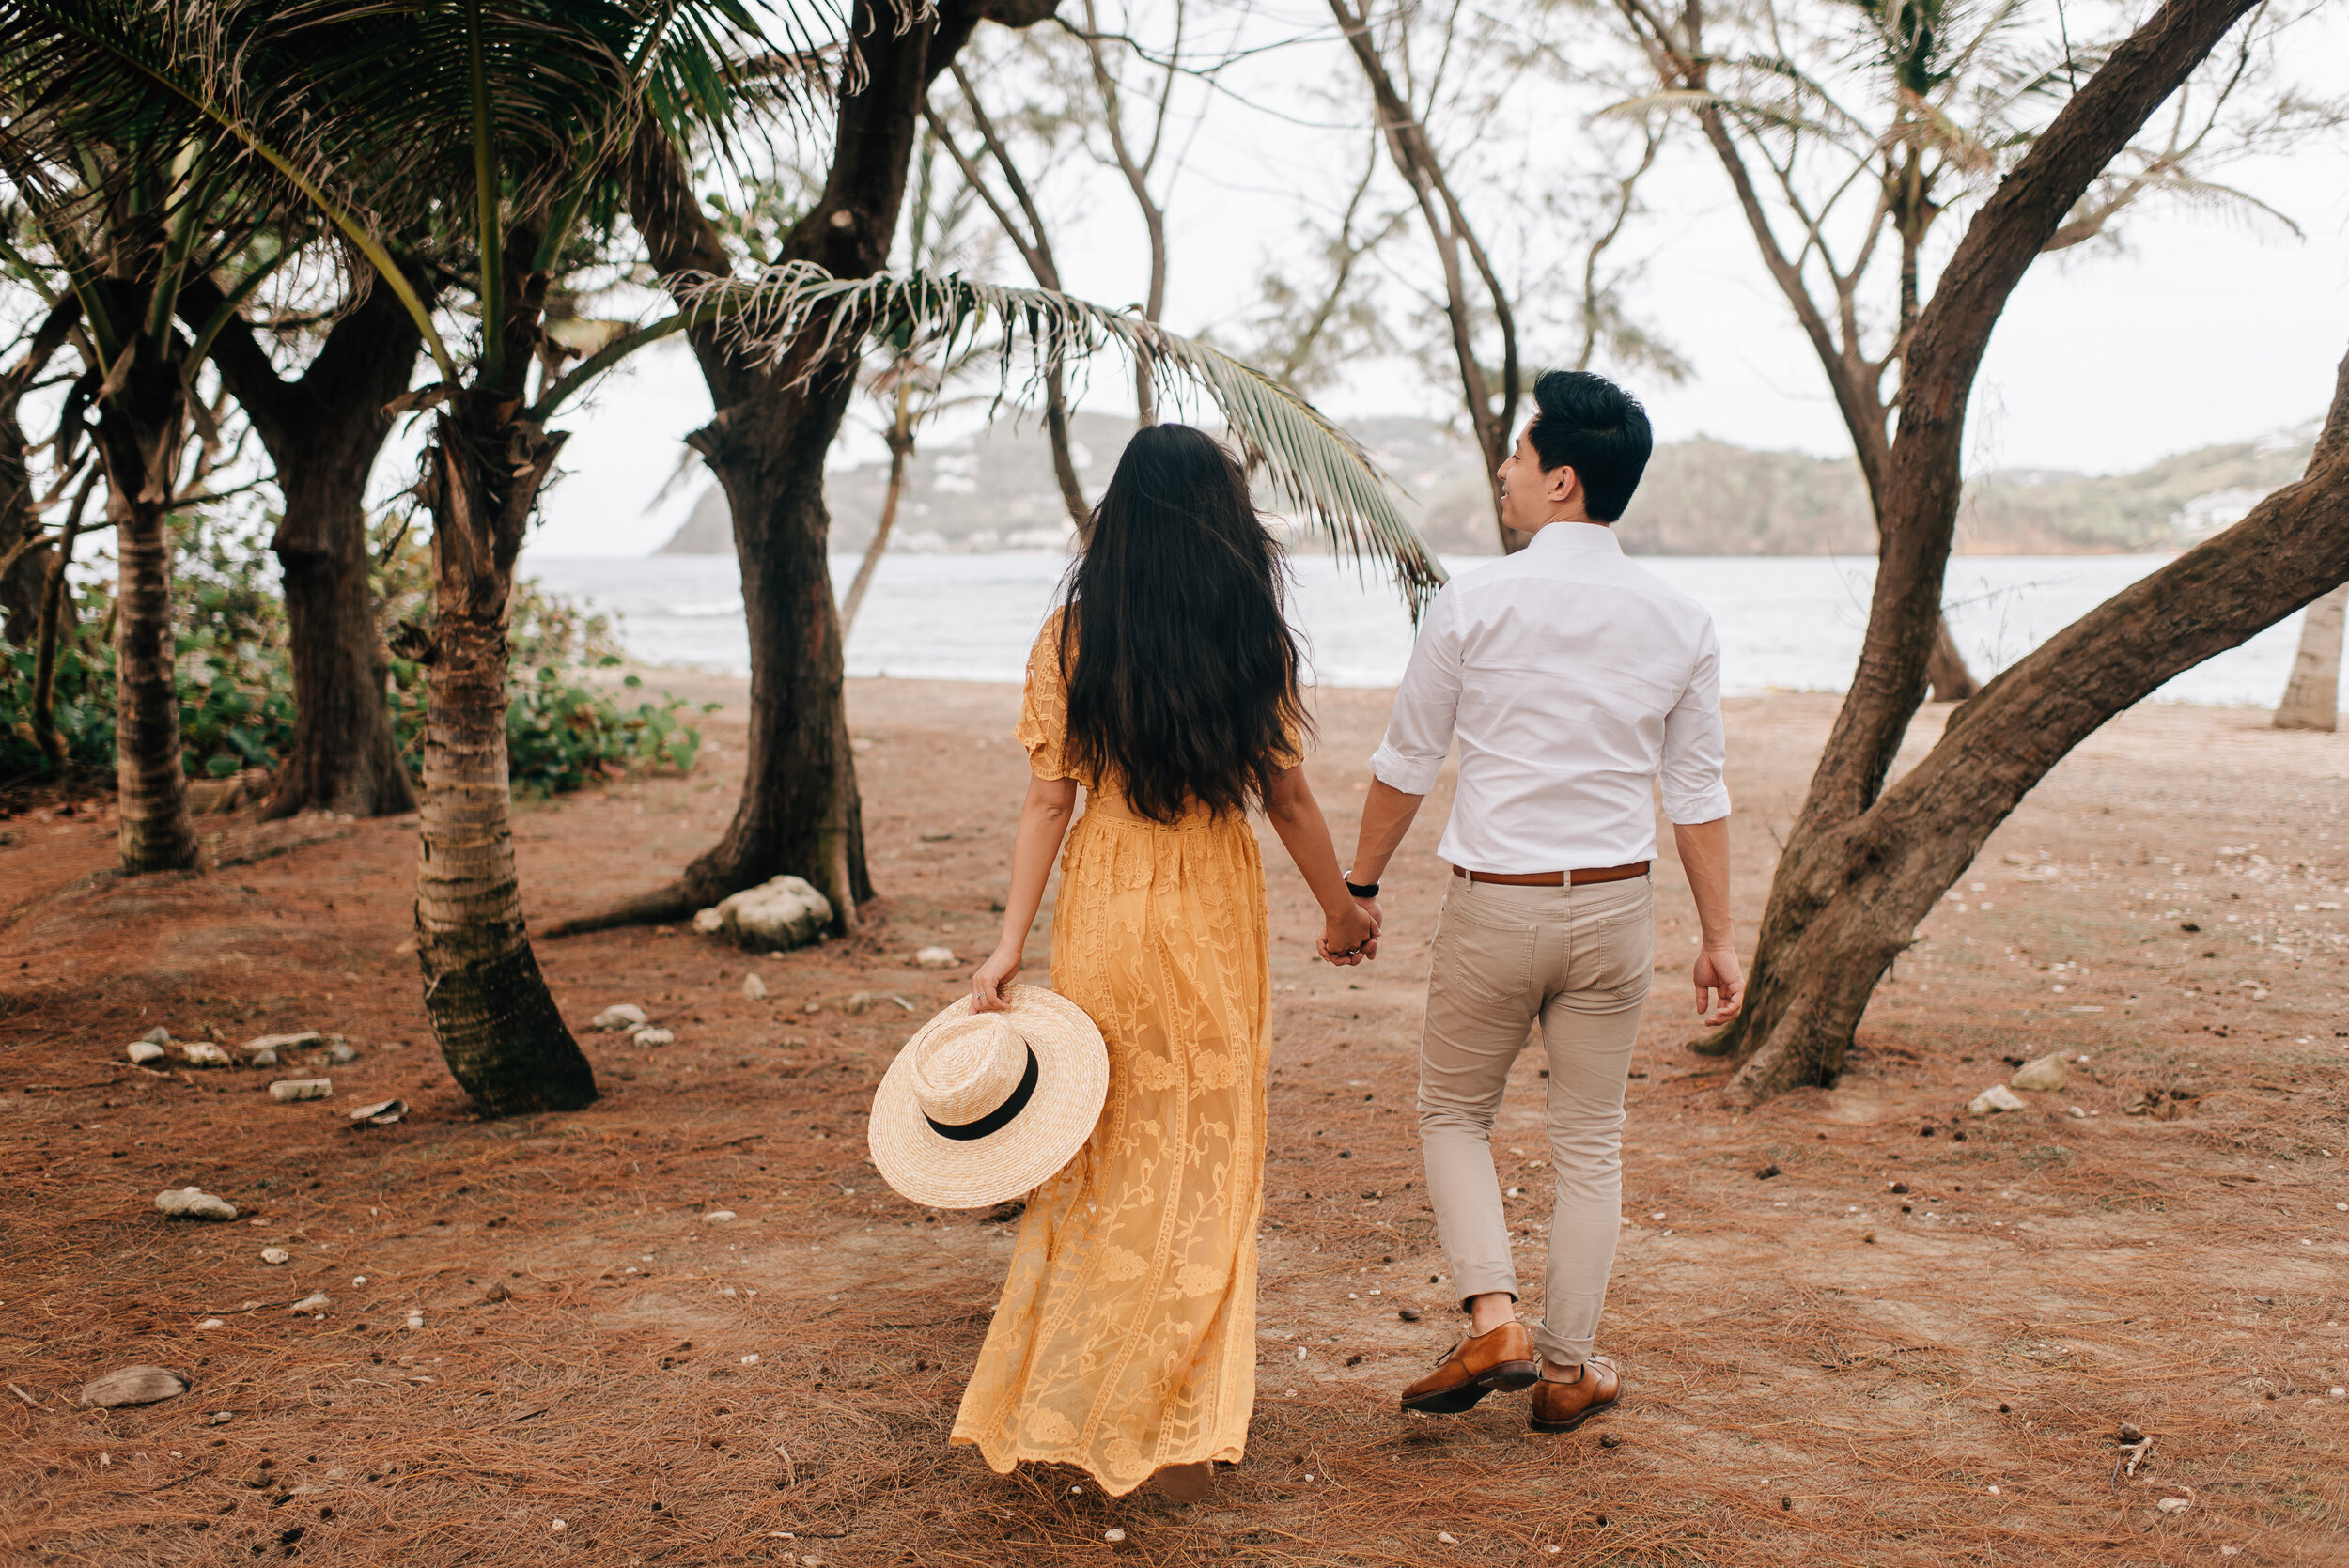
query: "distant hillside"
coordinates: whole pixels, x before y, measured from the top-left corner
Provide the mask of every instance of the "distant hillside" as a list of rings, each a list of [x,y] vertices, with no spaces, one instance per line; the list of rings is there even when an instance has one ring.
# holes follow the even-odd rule
[[[1958,526],[1958,550],[1969,553],[2097,553],[2139,551],[2186,543],[2235,521],[2262,494],[2300,476],[2313,443],[2313,427],[2252,442],[2208,447],[2165,458],[2135,474],[2101,477],[2047,470],[1992,472],[1968,484]],[[1852,460],[1748,449],[1703,437],[1659,447],[1619,529],[1626,550],[1641,554],[1739,556],[1873,553],[1874,529],[1864,487]],[[970,438],[918,452],[892,547],[915,552],[1065,547],[1070,534],[1040,423],[1004,420]],[[1495,549],[1487,486],[1471,442],[1439,421],[1375,417],[1351,427],[1406,494],[1405,511],[1437,550],[1480,554]],[[826,482],[836,549],[862,550],[876,523],[886,486],[887,465],[874,462],[832,474]],[[1088,496],[1097,499],[1132,430],[1129,419],[1081,412],[1071,420],[1077,467]],[[723,493],[712,486],[660,553],[727,553],[733,542]]]

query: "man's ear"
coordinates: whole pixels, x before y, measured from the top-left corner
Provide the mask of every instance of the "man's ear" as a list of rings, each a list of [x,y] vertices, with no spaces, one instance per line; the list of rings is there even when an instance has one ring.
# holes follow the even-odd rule
[[[1572,503],[1581,492],[1581,485],[1578,471],[1569,464],[1547,474],[1546,477],[1548,481],[1547,499],[1553,503],[1563,505]]]

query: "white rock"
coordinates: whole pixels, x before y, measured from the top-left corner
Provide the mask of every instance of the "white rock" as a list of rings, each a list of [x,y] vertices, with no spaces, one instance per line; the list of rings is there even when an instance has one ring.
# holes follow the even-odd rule
[[[692,927],[698,934],[714,935],[724,929],[723,918],[715,907],[697,910],[692,919]]]
[[[662,1028],[647,1028],[637,1031],[631,1038],[636,1045],[648,1048],[667,1046],[674,1043],[676,1037],[673,1031]]]
[[[1104,1534],[1104,1541],[1112,1544],[1121,1543],[1127,1539],[1127,1532],[1121,1528],[1112,1528],[1106,1530]]]
[[[2078,1106],[2074,1105],[2067,1108],[2067,1114],[2071,1117],[2077,1119],[2086,1119],[2089,1113]]]
[[[2155,1506],[2161,1512],[2167,1514],[2183,1513],[2190,1507],[2190,1499],[2180,1498],[2162,1498],[2157,1500]]]
[[[293,1304],[288,1310],[297,1313],[324,1313],[332,1303],[325,1292],[315,1292]]]
[[[333,1086],[330,1079],[279,1080],[271,1084],[270,1094],[273,1102],[286,1103],[332,1097]]]
[[[145,1040],[130,1043],[126,1049],[126,1056],[131,1063],[143,1065],[162,1060],[168,1054],[161,1045]]]
[[[231,1064],[231,1058],[219,1047],[206,1042],[195,1042],[182,1045],[182,1060],[190,1066],[202,1067],[224,1067]]]
[[[264,1051],[282,1053],[316,1048],[325,1037],[316,1031],[267,1034],[251,1038],[238,1048],[249,1058]]]
[[[272,1048],[251,1052],[246,1058],[246,1065],[253,1067],[275,1067],[280,1063],[277,1052]]]
[[[1980,1117],[2002,1111],[2020,1110],[2026,1109],[2025,1103],[2005,1085],[1993,1085],[1975,1097],[1967,1108],[1969,1115]]]
[[[218,1220],[236,1219],[239,1212],[233,1204],[194,1186],[179,1189],[167,1189],[156,1196],[155,1207],[165,1216]]]
[[[788,951],[816,941],[833,918],[832,908],[825,895],[801,877],[786,875],[733,894],[716,906],[722,930],[739,945],[756,951]]]
[[[355,1048],[344,1042],[337,1040],[328,1047],[326,1054],[327,1063],[332,1065],[347,1065],[356,1061],[358,1056]]]
[[[741,991],[744,997],[751,1000],[762,1000],[768,995],[768,989],[761,976],[754,971],[746,975],[742,983]]]
[[[260,1259],[264,1264],[272,1265],[282,1265],[289,1263],[291,1254],[287,1249],[272,1246],[261,1250]]]
[[[150,1366],[132,1366],[113,1371],[86,1384],[79,1400],[85,1407],[108,1408],[149,1405],[184,1394],[188,1387],[182,1379],[166,1369]]]
[[[2030,1092],[2051,1092],[2062,1090],[2068,1083],[2068,1073],[2061,1053],[2052,1053],[2030,1062],[2015,1073],[2010,1081],[2012,1088]]]
[[[613,1032],[641,1027],[647,1021],[647,1016],[642,1008],[634,1004],[623,1003],[606,1007],[591,1020],[591,1027],[600,1031]]]
[[[731,1222],[738,1218],[737,1213],[729,1209],[718,1209],[705,1215],[705,1223],[717,1224]]]
[[[141,1037],[144,1042],[161,1045],[169,1045],[173,1039],[166,1027],[157,1026]]]
[[[408,1328],[412,1330],[421,1330],[425,1325],[425,1316],[421,1311],[412,1310],[406,1316],[405,1322]]]
[[[920,967],[926,969],[943,969],[955,967],[957,961],[953,950],[941,946],[931,946],[919,950],[914,955],[914,961]]]

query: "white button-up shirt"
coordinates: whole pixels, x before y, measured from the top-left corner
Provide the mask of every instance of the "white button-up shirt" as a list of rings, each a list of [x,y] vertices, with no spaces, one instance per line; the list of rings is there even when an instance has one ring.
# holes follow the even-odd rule
[[[1698,824],[1728,815],[1717,636],[1707,610],[1624,555],[1611,528],[1560,520],[1536,531],[1527,550],[1459,575],[1438,595],[1427,611],[1372,770],[1377,779],[1408,794],[1430,793],[1456,735],[1461,755],[1457,789],[1438,853],[1471,872],[1525,873],[1606,868],[1655,858],[1654,784],[1660,777],[1664,814],[1675,824]]]

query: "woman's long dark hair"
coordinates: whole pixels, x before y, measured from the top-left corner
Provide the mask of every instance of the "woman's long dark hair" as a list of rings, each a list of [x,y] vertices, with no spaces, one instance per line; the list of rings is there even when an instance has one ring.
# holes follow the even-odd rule
[[[1138,815],[1169,824],[1198,804],[1219,815],[1239,813],[1267,797],[1290,738],[1310,733],[1299,690],[1300,654],[1284,616],[1284,571],[1280,551],[1252,505],[1245,474],[1229,451],[1197,428],[1166,423],[1143,428],[1129,442],[1094,515],[1091,538],[1066,582],[1060,656],[1068,693],[1066,754],[1078,770],[1121,791]]]

